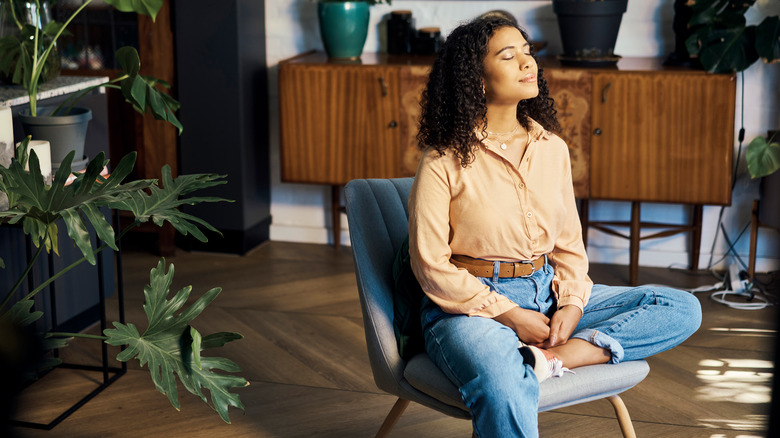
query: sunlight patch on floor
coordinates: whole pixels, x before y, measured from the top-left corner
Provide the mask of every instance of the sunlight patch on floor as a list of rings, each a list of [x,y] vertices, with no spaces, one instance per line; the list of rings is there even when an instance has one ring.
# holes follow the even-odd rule
[[[740,358],[721,358],[719,359],[704,359],[699,362],[696,376],[702,384],[696,388],[696,399],[711,402],[720,402],[739,403],[756,405],[756,411],[768,410],[771,399],[771,390],[774,367],[774,362],[762,359]],[[754,414],[736,418],[699,419],[701,426],[720,429],[730,429],[738,431],[765,431],[769,418],[765,415]],[[745,434],[733,435],[720,433],[714,434],[709,438],[753,438],[753,435]]]
[[[771,399],[771,385],[774,365],[771,361],[754,359],[708,359],[700,361],[696,377],[704,384],[697,388],[697,398],[702,400],[757,404],[755,403],[769,403]]]
[[[701,419],[701,424],[706,427],[721,429],[732,429],[742,431],[766,431],[768,419],[767,415],[748,415],[740,419]],[[753,438],[755,435],[741,433],[734,435],[721,433],[711,434],[710,438],[723,438],[727,437],[732,438]],[[757,438],[761,436],[755,436]]]
[[[715,327],[709,329],[710,331],[723,334],[751,337],[774,338],[776,334],[776,330],[766,329],[742,328],[731,328]]]

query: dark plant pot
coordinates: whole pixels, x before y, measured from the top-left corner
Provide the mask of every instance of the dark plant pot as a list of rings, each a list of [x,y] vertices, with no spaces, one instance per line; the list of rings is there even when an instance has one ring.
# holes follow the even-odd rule
[[[70,151],[76,150],[72,170],[76,171],[84,168],[86,163],[83,159],[86,135],[88,124],[92,117],[92,111],[87,108],[74,107],[67,116],[52,116],[51,112],[56,108],[52,107],[39,107],[37,116],[33,117],[29,114],[29,110],[23,110],[18,116],[25,134],[31,135],[33,140],[45,140],[50,142],[52,167],[57,168]]]
[[[565,57],[571,59],[580,59],[607,60],[614,57],[614,48],[623,14],[626,10],[628,0],[553,0],[553,9],[557,16]]]
[[[348,1],[344,2],[318,2],[318,13],[321,37],[327,54],[330,58],[341,59],[356,59],[360,57],[367,37],[369,18],[369,4],[363,1]]]
[[[780,230],[780,171],[776,171],[770,175],[763,177],[760,184],[760,195],[759,218],[760,222]],[[780,132],[776,131],[768,131],[768,138],[780,138]]]

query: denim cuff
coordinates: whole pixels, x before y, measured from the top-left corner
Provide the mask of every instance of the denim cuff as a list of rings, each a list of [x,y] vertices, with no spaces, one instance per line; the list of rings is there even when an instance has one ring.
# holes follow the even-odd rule
[[[623,348],[617,340],[599,331],[592,329],[585,329],[572,335],[572,338],[582,339],[594,345],[611,351],[611,358],[609,363],[614,364],[620,363],[624,356],[624,352]]]

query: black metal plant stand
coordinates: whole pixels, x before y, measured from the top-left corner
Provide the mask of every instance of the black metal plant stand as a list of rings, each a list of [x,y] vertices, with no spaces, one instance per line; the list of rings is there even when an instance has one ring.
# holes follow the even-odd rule
[[[23,427],[46,430],[51,430],[127,372],[127,362],[122,362],[120,368],[109,366],[108,359],[108,350],[106,342],[101,342],[101,366],[66,363],[62,363],[56,368],[102,372],[103,378],[101,384],[78,401],[49,423],[41,423],[13,420],[11,425]],[[119,319],[120,324],[125,322],[124,297],[122,267],[121,245],[118,241],[117,245],[119,250],[115,252],[115,257],[117,281],[117,292]],[[104,265],[102,257],[97,256],[97,262],[99,293],[100,333],[107,328],[106,305],[104,281]],[[58,326],[56,312],[55,281],[48,286],[50,296],[51,308],[49,312],[52,331],[56,331]],[[30,238],[26,235],[26,250],[28,259],[32,258],[32,246]],[[48,259],[48,268],[50,275],[54,269],[54,262],[53,255],[49,252]],[[119,216],[114,210],[113,217],[115,229],[119,232]],[[31,271],[28,275],[28,287],[32,290],[34,285]],[[57,348],[53,351],[54,357],[59,357],[59,352]]]

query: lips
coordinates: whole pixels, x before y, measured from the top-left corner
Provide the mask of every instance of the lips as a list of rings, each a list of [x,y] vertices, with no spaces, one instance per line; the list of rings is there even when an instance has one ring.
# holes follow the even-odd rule
[[[535,83],[537,78],[535,74],[529,74],[522,79],[521,82],[526,83]]]

